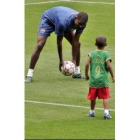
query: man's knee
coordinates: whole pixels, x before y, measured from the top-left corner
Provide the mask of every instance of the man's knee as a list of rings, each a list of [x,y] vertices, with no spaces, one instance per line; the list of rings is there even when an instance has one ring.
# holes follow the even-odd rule
[[[37,41],[36,49],[39,53],[43,48],[44,46],[46,41],[42,40],[38,40],[40,41]]]
[[[79,43],[78,47],[80,50],[81,44],[80,40]]]

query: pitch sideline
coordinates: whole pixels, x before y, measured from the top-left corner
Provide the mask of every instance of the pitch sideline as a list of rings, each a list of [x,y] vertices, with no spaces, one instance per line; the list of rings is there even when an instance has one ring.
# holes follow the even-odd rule
[[[37,101],[25,100],[25,102],[30,103],[43,104],[51,105],[58,106],[68,107],[79,108],[85,108],[89,109],[89,107],[77,105],[73,105],[65,104],[55,103],[43,102]],[[97,110],[105,110],[102,108],[94,108]],[[113,109],[108,109],[111,111],[115,112],[115,110]]]
[[[28,5],[43,4],[49,3],[60,2],[74,2],[77,3],[75,2],[80,3],[95,4],[104,4],[115,5],[115,3],[105,2],[97,2],[85,1],[81,1],[67,0],[60,0],[56,1],[53,1],[41,2],[27,3],[25,3],[25,6]]]

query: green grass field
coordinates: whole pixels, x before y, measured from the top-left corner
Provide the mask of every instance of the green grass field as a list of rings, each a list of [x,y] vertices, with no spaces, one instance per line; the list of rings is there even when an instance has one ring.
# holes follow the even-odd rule
[[[115,139],[115,111],[110,112],[113,118],[112,120],[103,120],[103,110],[96,110],[96,118],[91,118],[87,117],[88,112],[90,108],[83,108],[63,106],[50,105],[41,103],[37,103],[25,102],[25,138],[28,139]],[[48,3],[32,5],[25,5],[25,76],[26,76],[29,66],[31,55],[35,46],[36,42],[37,34],[38,27],[42,13],[46,10],[52,7],[57,6],[64,6],[72,8],[78,11],[83,11],[87,12],[89,16],[89,20],[86,28],[81,37],[80,41],[82,42],[81,49],[81,72],[84,73],[85,62],[86,62],[88,53],[95,49],[95,39],[97,35],[104,34],[107,38],[108,45],[105,49],[111,54],[113,70],[115,67],[115,5],[111,4],[78,3],[74,2],[70,2],[60,1],[61,2]],[[25,84],[25,101],[37,101],[42,102],[64,104],[89,107],[89,101],[86,99],[88,90],[88,82],[84,80],[80,80],[72,79],[71,77],[62,75],[58,70],[59,60],[57,51],[56,40],[56,36],[53,32],[50,37],[49,37],[45,46],[36,65],[34,73],[33,82]],[[71,60],[71,46],[64,38],[63,43],[63,54],[64,60]],[[115,109],[115,85],[111,82],[111,78],[109,74],[110,84],[110,89],[112,97],[109,101],[111,109]],[[45,2],[50,0],[25,0],[25,4],[36,2]],[[87,0],[93,2],[103,2],[114,3],[114,0]],[[103,108],[102,100],[97,100],[96,108]]]

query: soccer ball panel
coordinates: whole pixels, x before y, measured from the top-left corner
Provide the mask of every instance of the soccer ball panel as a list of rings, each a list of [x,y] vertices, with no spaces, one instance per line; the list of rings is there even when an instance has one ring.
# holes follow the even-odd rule
[[[70,76],[74,74],[75,68],[75,64],[73,62],[69,61],[64,61],[64,66],[61,67],[61,70],[62,74],[67,75],[65,76]]]

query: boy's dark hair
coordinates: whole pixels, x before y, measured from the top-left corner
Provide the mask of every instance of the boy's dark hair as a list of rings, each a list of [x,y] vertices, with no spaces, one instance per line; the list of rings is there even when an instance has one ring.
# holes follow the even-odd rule
[[[101,48],[102,47],[106,46],[107,45],[106,41],[107,41],[106,37],[102,35],[98,36],[96,39],[96,43],[95,44],[96,46]]]
[[[88,16],[87,13],[83,12],[81,12],[77,14],[77,19],[82,21],[82,22],[86,24],[88,20]]]

